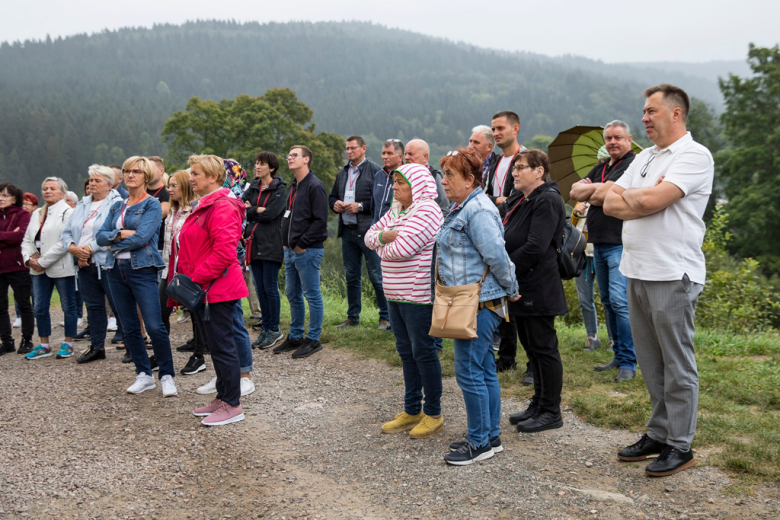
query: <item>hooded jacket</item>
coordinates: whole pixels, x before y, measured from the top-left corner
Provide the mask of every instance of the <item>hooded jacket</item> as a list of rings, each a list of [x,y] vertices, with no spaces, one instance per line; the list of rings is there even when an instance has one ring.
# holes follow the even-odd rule
[[[280,177],[276,175],[266,189],[261,191],[261,179],[255,179],[243,195],[242,200],[250,203],[250,207],[246,209],[247,221],[244,233],[246,239],[251,233],[254,237],[252,247],[253,251],[246,253],[251,255],[251,259],[259,261],[265,260],[283,263],[284,259],[281,225],[282,216],[285,210],[286,194],[286,182]],[[261,213],[257,211],[260,206],[266,207]]]
[[[506,223],[504,234],[507,252],[514,265],[521,298],[516,302],[509,302],[510,314],[518,316],[558,316],[568,312],[565,295],[558,267],[558,254],[554,238],[561,236],[565,222],[565,209],[557,184],[551,181],[540,186],[524,199],[522,192],[516,191],[499,208]]]
[[[236,300],[248,296],[248,291],[236,253],[237,244],[241,236],[245,210],[244,206],[239,199],[229,196],[230,189],[222,188],[200,199],[195,209],[185,222],[178,236],[178,240],[173,243],[169,271],[171,278],[177,273],[188,275],[205,290],[213,280],[214,282],[207,294],[206,302],[215,303]]]
[[[64,199],[48,207],[48,213],[41,232],[41,256],[38,260],[39,265],[45,270],[45,274],[51,278],[62,278],[75,275],[75,270],[71,256],[63,246],[61,236],[72,214],[73,210]],[[38,251],[35,245],[35,238],[41,225],[41,214],[44,210],[45,206],[33,212],[22,245],[22,255],[25,263]],[[34,276],[44,274],[30,269],[30,273]]]
[[[437,193],[436,181],[425,166],[414,164],[405,164],[394,170],[404,176],[412,189],[412,204],[404,209],[400,202],[394,199],[390,209],[368,231],[364,239],[367,246],[377,252],[381,259],[384,296],[389,300],[397,302],[431,305],[431,268],[432,254],[436,235],[443,221],[441,209],[436,201]],[[382,233],[388,230],[395,230],[399,232],[395,240],[389,243],[382,242]]]
[[[22,256],[21,245],[31,218],[30,213],[19,206],[12,205],[4,209],[0,209],[0,273],[4,274],[19,271],[25,271],[29,269],[24,265],[24,261]],[[17,227],[19,231],[14,231]]]

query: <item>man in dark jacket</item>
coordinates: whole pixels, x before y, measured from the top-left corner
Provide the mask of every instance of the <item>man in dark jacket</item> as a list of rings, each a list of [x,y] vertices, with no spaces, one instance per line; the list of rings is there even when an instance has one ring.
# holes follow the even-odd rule
[[[295,177],[286,197],[286,206],[282,221],[282,238],[284,250],[286,294],[290,307],[291,317],[290,332],[286,340],[272,351],[277,354],[294,350],[292,358],[305,358],[322,349],[319,339],[321,334],[324,310],[320,285],[320,271],[327,231],[328,204],[325,186],[309,169],[313,155],[310,149],[300,144],[291,148],[287,158],[289,168]],[[305,305],[303,301],[304,295],[309,305],[310,314],[308,335],[304,338]]]
[[[517,154],[527,149],[516,141],[520,128],[520,120],[518,115],[511,111],[502,111],[493,116],[491,126],[496,144],[502,151],[502,155],[495,155],[491,160],[486,177],[484,190],[487,196],[498,205],[504,202],[512,191],[514,184],[511,173]]]
[[[358,325],[360,321],[362,286],[362,259],[365,258],[368,274],[375,291],[379,313],[379,330],[385,330],[390,327],[388,309],[382,286],[381,263],[379,256],[365,245],[364,236],[373,223],[373,199],[374,177],[381,169],[378,165],[369,161],[366,157],[366,144],[362,137],[355,135],[346,139],[346,152],[349,162],[338,172],[329,197],[329,206],[334,212],[339,214],[338,234],[342,242],[342,255],[347,288],[348,308],[347,317],[337,328]]]
[[[375,175],[373,191],[373,202],[374,206],[372,224],[377,222],[391,207],[393,199],[393,194],[392,186],[394,182],[392,177],[395,170],[403,164],[404,150],[403,142],[397,139],[391,139],[384,142],[381,155],[383,164],[382,169]]]

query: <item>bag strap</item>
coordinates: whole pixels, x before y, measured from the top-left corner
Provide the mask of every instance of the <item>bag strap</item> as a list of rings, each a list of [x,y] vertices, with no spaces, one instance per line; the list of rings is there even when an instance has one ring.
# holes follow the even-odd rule
[[[205,289],[204,293],[206,293],[207,294],[211,287],[219,277],[218,275],[218,277],[211,281],[207,288]],[[222,273],[221,277],[222,277],[226,276],[228,272],[228,268],[227,267],[223,273]]]

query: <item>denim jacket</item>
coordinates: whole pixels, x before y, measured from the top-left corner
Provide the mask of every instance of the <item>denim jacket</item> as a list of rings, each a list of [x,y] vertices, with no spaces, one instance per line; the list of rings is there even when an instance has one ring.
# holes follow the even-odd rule
[[[127,251],[131,253],[131,265],[134,270],[147,267],[155,267],[159,270],[163,269],[165,265],[157,249],[158,238],[162,217],[161,204],[153,197],[146,197],[140,202],[127,207],[122,227],[127,230],[137,230],[132,236],[118,242],[113,242],[119,231],[116,227],[116,221],[122,211],[125,201],[118,201],[114,203],[96,236],[97,245],[108,246],[108,253],[104,268],[111,269],[114,265],[114,254]]]
[[[506,251],[503,236],[503,227],[498,210],[480,188],[476,188],[461,205],[451,205],[450,210],[436,237],[438,256],[438,273],[442,283],[448,286],[472,284],[478,282],[489,264],[490,271],[483,284],[480,297],[480,302],[491,300],[507,296],[511,298],[518,294],[518,285],[515,275],[515,268]]]
[[[92,202],[92,196],[90,195],[81,199],[75,208],[67,225],[63,231],[61,239],[64,247],[67,251],[71,244],[78,244],[80,240],[82,230],[86,219],[90,214],[89,209]],[[100,228],[109,213],[111,208],[116,201],[124,201],[118,191],[111,189],[99,208],[97,214],[93,216],[95,235]],[[108,248],[97,245],[96,236],[94,236],[90,244],[93,250],[93,257],[96,265],[100,267],[105,267],[108,254]],[[100,279],[100,271],[98,271],[98,276]]]

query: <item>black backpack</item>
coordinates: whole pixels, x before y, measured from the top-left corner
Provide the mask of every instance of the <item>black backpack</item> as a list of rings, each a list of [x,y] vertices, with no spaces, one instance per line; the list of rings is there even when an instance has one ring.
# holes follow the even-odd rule
[[[587,241],[584,235],[571,222],[571,217],[567,217],[564,212],[565,221],[560,241],[556,241],[555,245],[558,253],[558,266],[560,275],[563,280],[569,280],[579,276],[586,267],[587,259],[585,252]],[[548,189],[548,191],[558,191],[553,189]]]

